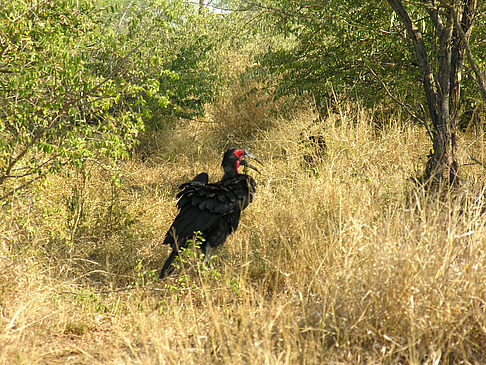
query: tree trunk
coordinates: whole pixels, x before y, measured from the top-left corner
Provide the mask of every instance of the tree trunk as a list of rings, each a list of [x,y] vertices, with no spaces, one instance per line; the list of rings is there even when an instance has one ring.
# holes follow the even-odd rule
[[[404,6],[402,0],[387,0],[404,25],[408,35],[412,41],[420,70],[431,123],[433,151],[430,155],[421,181],[434,188],[446,185],[450,187],[457,183],[458,166],[456,156],[456,140],[455,136],[456,122],[459,110],[461,80],[466,47],[472,27],[473,15],[476,9],[477,0],[464,0],[461,5],[457,3],[446,8],[427,5],[425,8],[435,29],[436,41],[438,49],[428,53],[423,37]],[[437,59],[429,61],[429,54],[436,55]],[[460,23],[457,18],[459,14],[463,14]],[[435,72],[432,65],[436,65]]]
[[[453,19],[450,11],[446,11],[444,24],[438,14],[432,11],[431,16],[438,38],[438,67],[437,78],[438,88],[436,88],[437,112],[431,115],[432,122],[433,152],[428,161],[424,176],[433,186],[445,184],[450,186],[456,179],[457,172],[456,151],[456,145],[454,136],[455,128],[455,119],[451,114],[458,105],[451,105],[452,101],[458,104],[460,81],[457,73],[458,68],[452,66],[452,61]],[[451,80],[458,81],[454,88]]]

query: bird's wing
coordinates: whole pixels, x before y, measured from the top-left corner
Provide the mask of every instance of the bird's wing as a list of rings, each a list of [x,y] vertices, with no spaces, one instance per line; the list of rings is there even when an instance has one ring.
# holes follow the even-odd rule
[[[201,211],[196,207],[192,206],[190,197],[196,192],[202,189],[208,185],[208,173],[200,173],[193,179],[179,186],[180,191],[177,195],[179,212],[167,233],[164,240],[163,244],[175,244],[175,236],[177,236],[180,246],[184,248],[187,239],[191,238],[194,232],[201,231],[214,223],[215,217],[207,212]]]
[[[252,200],[255,189],[255,181],[246,175],[241,175],[215,183],[209,184],[202,182],[204,177],[198,178],[201,174],[195,179],[182,185],[181,190],[177,196],[179,200],[177,204],[179,212],[167,234],[164,243],[169,244],[174,244],[174,235],[177,235],[179,246],[184,246],[187,239],[191,238],[195,231],[203,231],[212,225],[220,218],[225,215],[234,214],[238,215],[241,210],[247,207]],[[232,230],[236,229],[237,223],[236,223]]]
[[[206,184],[194,181],[189,182],[181,185],[181,190],[176,197],[180,198],[177,204],[179,209],[183,210],[186,206],[190,205],[198,208],[200,212],[207,211],[214,214],[224,215],[232,213],[237,209],[244,209],[251,203],[255,189],[255,181],[247,175],[240,174],[232,178],[226,179],[216,183]]]
[[[208,174],[206,173],[200,173],[192,180],[188,183],[195,183],[208,184],[209,179],[208,178]],[[182,187],[186,184],[184,184],[180,186]]]
[[[215,205],[214,210],[223,214],[228,214],[233,212],[236,210],[243,210],[252,202],[255,189],[255,181],[250,176],[243,174],[239,174],[234,177],[227,179],[215,184],[221,193],[217,195],[218,199],[216,201],[221,204]]]

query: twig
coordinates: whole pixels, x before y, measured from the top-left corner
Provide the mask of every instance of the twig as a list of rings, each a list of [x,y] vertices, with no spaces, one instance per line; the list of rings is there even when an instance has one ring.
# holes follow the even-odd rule
[[[152,33],[152,31],[156,26],[158,24],[154,24],[147,32],[146,36],[140,41],[138,45],[130,50],[115,66],[107,77],[102,81],[95,86],[90,90],[90,93],[94,93],[97,90],[108,81],[113,78],[113,77],[115,73],[121,66],[128,57],[129,57],[145,43],[148,38]],[[79,101],[85,97],[81,97],[77,99],[76,99],[69,104],[74,104],[74,103]]]
[[[455,26],[457,30],[461,40],[463,43],[467,58],[470,65],[473,71],[476,76],[475,80],[479,88],[484,102],[486,103],[486,81],[482,73],[474,59],[469,45],[469,35],[464,32],[458,18],[458,15],[453,6],[448,6],[452,14]]]
[[[91,291],[90,292],[94,294],[104,294],[120,292],[128,291],[136,289],[138,287],[127,287],[129,288],[124,288],[109,290]],[[61,291],[61,294],[67,294],[78,295],[82,294],[81,292],[63,291]]]
[[[102,290],[90,291],[91,293],[96,294],[108,294],[112,293],[125,292],[134,290],[139,289],[156,291],[160,291],[165,290],[161,288],[151,287],[150,287],[128,286],[130,287],[108,290]],[[65,294],[78,295],[83,293],[68,291],[62,291],[61,294]]]
[[[40,2],[34,5],[27,10],[26,11],[15,18],[5,23],[0,26],[0,29],[4,27],[9,25],[9,24],[13,23],[22,17],[26,14],[30,12],[36,8],[48,2],[48,0],[44,0],[46,1]],[[3,10],[3,7],[2,8]]]
[[[486,168],[486,164],[483,163],[478,160],[472,156],[469,155],[469,158],[477,164],[484,168],[485,170]]]
[[[12,195],[19,190],[24,188],[26,187],[37,180],[43,177],[44,177],[44,175],[40,175],[33,179],[12,190],[6,194],[1,197],[0,196],[0,201],[1,201]]]
[[[113,78],[115,73],[127,59],[129,57],[144,44],[157,24],[154,24],[148,31],[145,36],[138,45],[133,48],[120,60],[118,62],[107,77],[92,88],[89,93],[83,96],[67,102],[48,127],[38,130],[25,147],[16,157],[11,160],[4,173],[0,178],[0,185],[9,177],[11,169],[13,168],[18,161],[20,161],[31,148],[43,135],[63,121],[62,120],[61,116],[65,114],[70,107],[86,99],[90,93],[91,95],[108,81]],[[27,186],[42,177],[42,175],[14,189],[0,198],[0,201],[10,196],[18,190]],[[31,10],[43,3],[39,3],[30,9]]]
[[[238,8],[238,7],[233,8],[227,7],[223,7],[209,3],[203,5],[206,7],[207,7],[218,10],[229,12],[240,11],[245,12],[243,11],[248,11],[252,9],[251,7]],[[195,1],[187,1],[188,4],[199,6],[199,3]]]
[[[26,177],[32,175],[36,173],[43,167],[48,164],[54,159],[55,159],[60,156],[59,155],[55,155],[50,158],[39,165],[35,167],[35,170],[21,174],[15,175],[3,175],[2,178],[5,179],[9,178],[12,179],[16,179]],[[15,169],[13,169],[18,171],[24,169],[28,169],[31,167],[25,166]],[[54,161],[51,165],[52,166],[58,161]]]
[[[42,174],[38,176],[13,189],[1,197],[0,196],[0,201],[2,201],[4,200],[15,193],[19,190],[24,188],[28,186],[34,182],[46,176],[45,174]],[[56,161],[52,162],[50,166],[52,166],[58,162],[57,159]],[[65,165],[67,163],[65,162],[60,164],[62,165],[61,166]],[[24,176],[28,176],[27,174]]]
[[[42,135],[45,130],[49,130],[54,124],[55,126],[55,120],[54,120],[53,124],[49,127],[43,130],[41,130],[37,131],[26,146],[25,147],[16,157],[12,159],[5,170],[5,173],[1,176],[0,177],[0,185],[9,177],[10,173],[10,172],[17,162],[21,160],[34,144],[40,139]],[[55,118],[56,119],[58,119],[59,115]],[[4,198],[0,198],[1,201]]]
[[[386,92],[389,96],[394,101],[407,111],[411,116],[415,118],[419,121],[424,125],[431,140],[433,139],[432,137],[432,133],[429,126],[424,118],[413,111],[409,106],[402,102],[396,97],[393,95],[384,82],[373,70],[370,66],[366,65],[366,67],[372,74],[380,83]]]

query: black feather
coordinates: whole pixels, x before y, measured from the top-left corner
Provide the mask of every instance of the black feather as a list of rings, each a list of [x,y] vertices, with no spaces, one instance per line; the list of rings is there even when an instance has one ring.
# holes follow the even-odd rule
[[[228,235],[237,229],[242,209],[245,209],[252,200],[256,185],[255,181],[249,176],[245,174],[239,174],[236,169],[237,157],[234,153],[235,149],[230,149],[225,154],[222,165],[225,171],[222,181],[209,184],[207,173],[201,173],[192,180],[181,185],[180,192],[176,195],[179,199],[177,205],[179,212],[167,233],[163,243],[171,246],[172,252],[161,270],[160,278],[162,278],[172,270],[172,263],[177,256],[180,249],[187,247],[187,241],[193,237],[194,233],[200,231],[205,239],[202,249],[206,253],[208,247],[216,247],[224,243]]]

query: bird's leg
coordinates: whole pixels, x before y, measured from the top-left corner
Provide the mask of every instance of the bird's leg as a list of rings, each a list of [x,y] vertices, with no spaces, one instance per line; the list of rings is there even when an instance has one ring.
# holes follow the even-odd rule
[[[210,268],[213,268],[213,266],[209,252],[209,245],[205,244],[203,248],[202,246],[204,257],[203,262],[204,266],[206,266]]]

